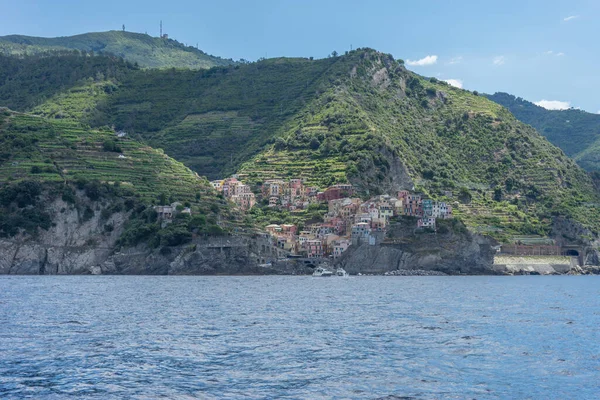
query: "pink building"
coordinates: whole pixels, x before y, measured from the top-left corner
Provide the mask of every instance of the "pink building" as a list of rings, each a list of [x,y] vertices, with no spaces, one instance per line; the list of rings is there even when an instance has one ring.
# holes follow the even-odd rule
[[[224,181],[223,186],[223,193],[225,197],[229,197],[235,194],[235,188],[242,182],[240,182],[235,178],[229,178]]]
[[[302,187],[302,180],[300,179],[290,179],[289,184],[290,188],[297,189],[303,188]]]
[[[253,207],[256,204],[255,195],[251,192],[247,193],[243,193],[232,196],[231,195],[231,199],[243,210],[246,211]]]
[[[401,190],[399,191],[398,192],[398,199],[406,199],[410,194],[410,192],[406,190]]]
[[[285,224],[281,225],[281,234],[286,236],[289,237],[294,237],[296,234],[297,230],[297,226],[292,224]]]
[[[311,239],[313,240],[307,240],[305,244],[306,245],[307,255],[308,258],[318,258],[323,257],[324,253],[324,248],[323,243],[321,240],[315,239]]]
[[[409,194],[403,203],[404,209],[404,214],[410,216],[422,216],[422,200],[420,195]]]
[[[328,201],[342,198],[342,190],[338,188],[334,187],[329,187],[323,192],[319,192],[317,195],[317,200],[320,201]]]

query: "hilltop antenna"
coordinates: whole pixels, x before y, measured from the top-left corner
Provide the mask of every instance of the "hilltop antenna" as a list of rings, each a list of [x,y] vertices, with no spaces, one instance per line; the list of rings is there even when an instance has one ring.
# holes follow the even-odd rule
[[[163,36],[162,31],[162,20],[160,20],[160,38],[164,37]]]

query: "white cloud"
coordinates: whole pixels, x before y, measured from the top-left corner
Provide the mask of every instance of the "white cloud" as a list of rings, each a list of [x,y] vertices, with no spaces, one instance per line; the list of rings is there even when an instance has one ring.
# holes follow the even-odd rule
[[[564,110],[570,108],[570,102],[559,101],[555,100],[546,100],[544,99],[534,103],[535,104],[546,109],[551,110]]]
[[[407,60],[406,63],[409,66],[427,66],[432,65],[437,63],[438,56],[436,55],[429,55],[421,59],[413,61],[414,60]]]
[[[545,52],[546,55],[553,55],[558,57],[565,56],[565,54],[564,52],[560,52],[556,53],[554,51],[550,50]]]
[[[563,56],[566,54],[562,52],[560,52],[556,54],[556,56],[560,56],[558,57]]]
[[[554,54],[555,53],[551,50],[547,51],[546,50],[545,54],[550,55]]]
[[[463,88],[463,81],[459,79],[448,79],[444,81],[446,82],[452,86],[459,88]]]
[[[493,58],[493,64],[496,65],[503,65],[505,62],[505,57],[503,56],[497,56]]]
[[[579,18],[579,16],[577,15],[573,15],[566,17],[562,20],[566,22]]]
[[[447,64],[451,65],[458,64],[462,62],[463,58],[462,56],[459,56],[452,58]]]

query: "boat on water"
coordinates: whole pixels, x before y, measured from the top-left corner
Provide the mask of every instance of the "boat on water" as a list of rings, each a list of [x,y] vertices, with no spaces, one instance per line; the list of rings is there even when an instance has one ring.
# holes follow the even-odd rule
[[[326,268],[323,267],[319,267],[315,269],[312,275],[314,277],[329,277],[333,275],[333,272],[330,270]]]
[[[344,269],[340,267],[341,268],[337,268],[335,272],[335,275],[341,277],[348,277],[349,275]]]

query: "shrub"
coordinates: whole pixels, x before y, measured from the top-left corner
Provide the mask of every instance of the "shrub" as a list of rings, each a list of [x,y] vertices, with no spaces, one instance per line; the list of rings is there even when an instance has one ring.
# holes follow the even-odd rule
[[[458,196],[459,201],[463,203],[463,204],[467,204],[471,202],[472,198],[472,197],[469,190],[467,188],[461,187]]]
[[[133,219],[128,222],[126,226],[124,231],[119,240],[120,245],[128,246],[132,246],[136,245],[144,240],[149,239],[154,236],[159,229],[158,224],[154,223],[147,223],[143,220],[137,219]]]
[[[75,204],[76,200],[76,198],[74,190],[69,186],[65,186],[63,189],[61,199],[65,202],[71,204]]]
[[[88,221],[93,218],[94,214],[94,212],[90,207],[86,207],[83,214],[82,219],[84,222]]]
[[[160,232],[160,244],[168,246],[177,246],[191,241],[192,237],[192,233],[183,227],[172,224]]]
[[[312,138],[310,142],[310,148],[313,150],[317,150],[320,146],[321,145],[320,141],[316,138]]]
[[[85,191],[86,195],[90,200],[95,201],[99,200],[101,198],[102,194],[102,188],[99,182],[95,181],[91,181],[93,182],[86,183],[84,186]]]
[[[34,205],[38,197],[41,193],[41,186],[39,183],[32,181],[24,181],[14,185],[3,187],[0,191],[0,204],[7,206],[15,201],[20,209],[29,205]]]
[[[103,143],[103,150],[106,152],[121,152],[121,148],[118,146],[114,140],[105,140]]]

